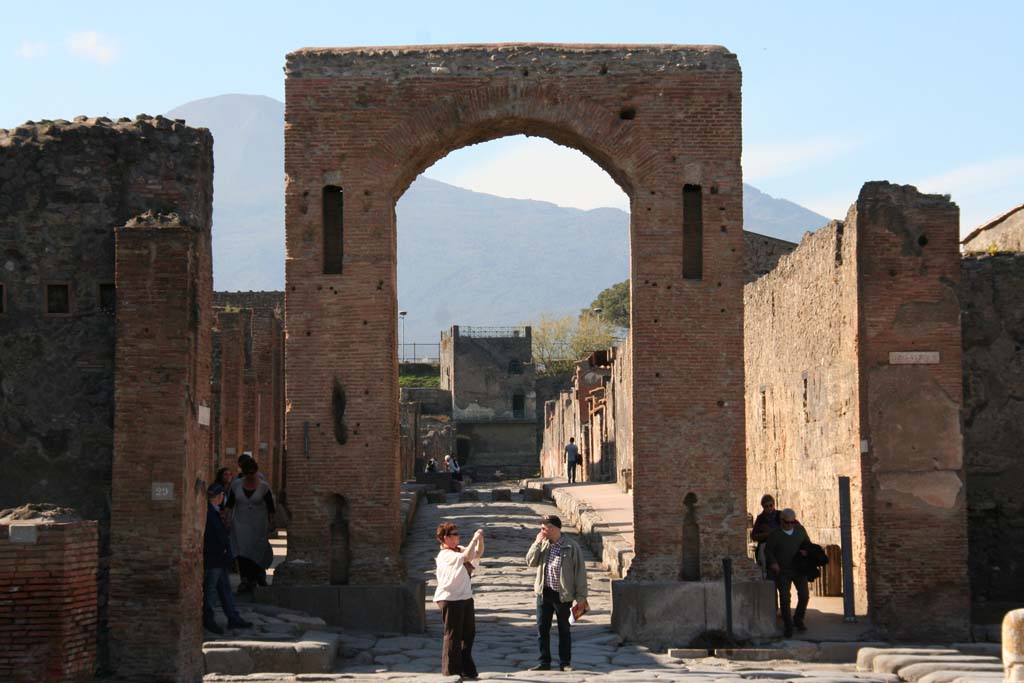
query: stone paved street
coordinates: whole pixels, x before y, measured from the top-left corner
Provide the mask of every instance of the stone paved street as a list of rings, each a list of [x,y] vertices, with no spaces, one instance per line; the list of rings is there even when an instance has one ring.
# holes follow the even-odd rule
[[[457,503],[457,494],[449,495],[449,503],[437,505],[422,503],[404,549],[409,575],[426,577],[428,632],[422,635],[376,637],[370,634],[346,634],[342,639],[342,654],[336,673],[289,676],[252,675],[248,677],[208,676],[209,681],[246,680],[272,680],[437,681],[457,679],[439,675],[442,626],[438,611],[430,600],[434,592],[433,561],[438,546],[433,533],[439,521],[454,521],[467,536],[478,527],[485,530],[486,550],[482,565],[473,578],[477,619],[477,636],[474,653],[482,679],[525,681],[555,681],[566,683],[633,681],[773,681],[795,679],[825,683],[864,683],[868,681],[891,683],[897,679],[892,674],[856,672],[854,666],[789,662],[740,662],[714,658],[678,659],[634,645],[621,645],[610,627],[610,581],[587,548],[592,611],[573,629],[573,672],[527,672],[537,661],[537,645],[534,627],[533,573],[524,563],[525,553],[537,532],[539,516],[557,512],[551,504],[519,502],[490,502],[489,490],[480,491],[485,502]]]

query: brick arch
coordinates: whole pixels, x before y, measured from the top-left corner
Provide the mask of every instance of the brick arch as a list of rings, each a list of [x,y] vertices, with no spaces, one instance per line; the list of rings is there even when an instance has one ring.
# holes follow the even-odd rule
[[[390,194],[397,200],[420,173],[451,152],[467,146],[517,134],[541,137],[583,153],[609,174],[626,194],[632,198],[636,187],[643,185],[643,172],[658,167],[658,152],[641,133],[637,133],[631,121],[620,118],[619,109],[610,109],[554,84],[528,84],[515,87],[508,83],[478,88],[455,96],[440,98],[428,111],[418,111],[393,127],[384,137],[379,164],[382,169],[394,169]]]
[[[632,450],[636,552],[630,578],[677,581],[681,570],[685,491],[700,497],[700,577],[719,577],[722,557],[745,557],[745,470],[743,430],[741,76],[736,56],[716,46],[473,45],[387,48],[309,49],[290,54],[286,67],[286,344],[288,396],[286,477],[292,509],[288,563],[277,571],[282,583],[327,585],[330,516],[320,502],[335,494],[350,502],[350,522],[362,531],[353,540],[350,579],[352,586],[403,581],[401,559],[399,419],[397,377],[397,245],[394,203],[420,171],[455,148],[513,134],[539,135],[582,151],[608,172],[631,198],[630,243],[633,425],[627,446]],[[327,235],[321,204],[325,185],[343,188],[343,218]],[[340,444],[332,432],[332,391],[336,382],[345,387],[347,440]],[[684,239],[684,195],[694,202],[698,208],[687,214],[702,227],[698,241]],[[325,269],[325,243],[337,244],[341,232],[342,270]],[[683,252],[703,256],[701,275],[684,277]]]

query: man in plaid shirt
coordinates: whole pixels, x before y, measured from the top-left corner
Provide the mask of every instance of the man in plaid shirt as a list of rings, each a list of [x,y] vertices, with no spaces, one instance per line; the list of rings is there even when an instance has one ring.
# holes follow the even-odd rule
[[[542,518],[540,531],[526,556],[527,565],[538,568],[535,583],[537,624],[540,650],[539,664],[530,670],[551,670],[550,634],[552,618],[557,615],[559,643],[559,668],[563,671],[571,671],[571,638],[569,618],[572,612],[579,617],[588,610],[586,566],[582,553],[577,543],[561,533],[561,521],[556,515],[549,515]]]

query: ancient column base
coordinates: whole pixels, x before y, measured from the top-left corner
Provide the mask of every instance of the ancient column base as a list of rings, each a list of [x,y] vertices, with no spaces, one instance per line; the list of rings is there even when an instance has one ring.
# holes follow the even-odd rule
[[[329,624],[353,630],[383,633],[421,633],[426,631],[425,600],[425,582],[421,580],[411,580],[403,583],[368,585],[296,585],[257,587],[253,598],[259,602],[302,611],[321,618]]]
[[[634,581],[629,579],[612,581],[612,629],[627,641],[658,649],[704,645],[708,642],[724,640],[726,629],[724,587],[722,581]],[[736,581],[732,587],[733,637],[738,641],[775,637],[780,635],[776,622],[775,584],[768,581]]]

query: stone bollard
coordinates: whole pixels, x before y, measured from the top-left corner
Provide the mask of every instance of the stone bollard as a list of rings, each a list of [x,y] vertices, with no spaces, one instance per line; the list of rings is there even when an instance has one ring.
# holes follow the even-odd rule
[[[480,501],[479,491],[472,489],[466,489],[461,492],[459,498],[459,502],[476,502]]]
[[[496,488],[491,491],[491,500],[495,502],[504,501],[512,501],[511,490],[506,488]]]
[[[1024,609],[1016,609],[1008,612],[1003,618],[1001,638],[1002,642],[1002,658],[1004,670],[1004,682],[1009,683],[1019,683],[1024,682]]]
[[[525,488],[521,490],[524,502],[543,502],[543,490],[532,488]]]

